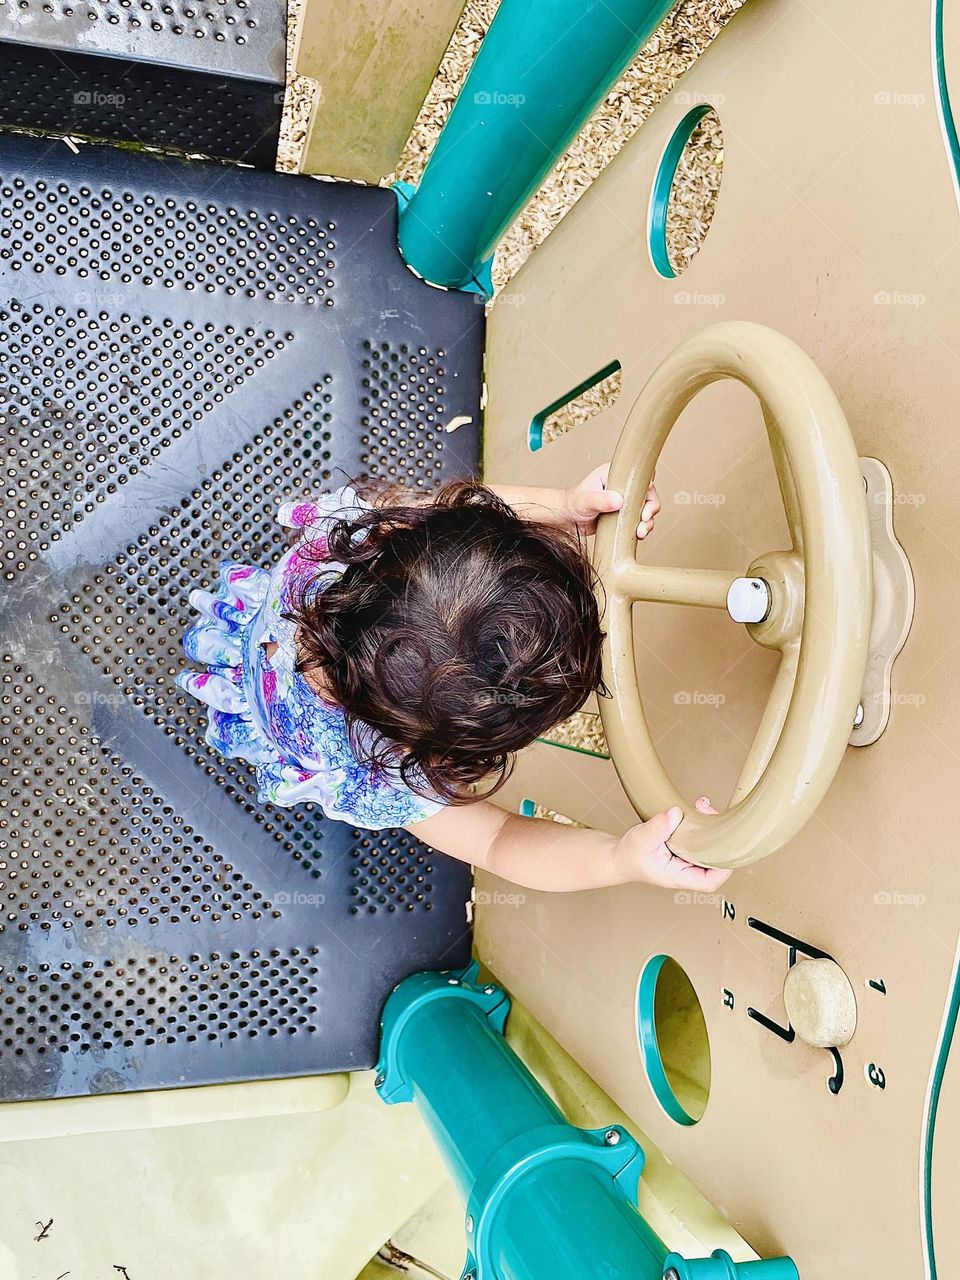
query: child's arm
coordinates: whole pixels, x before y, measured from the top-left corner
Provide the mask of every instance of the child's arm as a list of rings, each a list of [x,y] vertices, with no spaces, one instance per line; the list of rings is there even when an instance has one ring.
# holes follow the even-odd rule
[[[525,519],[548,524],[569,530],[578,530],[585,535],[594,534],[599,514],[619,510],[623,501],[622,495],[605,487],[610,466],[608,462],[595,469],[576,485],[568,489],[494,484],[486,486]],[[398,501],[421,505],[432,502],[432,494],[417,491],[391,488],[380,492],[371,492],[368,497],[373,506],[388,506]],[[637,533],[639,539],[645,538],[652,530],[661,504],[655,485],[651,482],[642,511]]]
[[[513,815],[486,800],[463,806],[450,806],[424,821],[410,825],[409,830],[420,839],[443,852],[488,871],[519,886],[537,890],[562,892],[593,889],[637,882],[669,888],[712,892],[725,882],[730,871],[698,867],[673,854],[664,843],[680,822],[681,810],[673,809],[632,828],[619,838],[603,832],[572,827],[547,820]],[[700,799],[696,807],[702,812],[712,812],[709,801]]]
[[[577,529],[584,534],[595,533],[597,518],[600,514],[619,510],[623,501],[622,495],[606,488],[609,464],[604,464],[591,472],[573,488],[561,489],[504,485],[489,485],[500,498],[525,518],[569,529]],[[661,504],[655,486],[650,483],[637,532],[638,538],[642,539],[650,533]]]

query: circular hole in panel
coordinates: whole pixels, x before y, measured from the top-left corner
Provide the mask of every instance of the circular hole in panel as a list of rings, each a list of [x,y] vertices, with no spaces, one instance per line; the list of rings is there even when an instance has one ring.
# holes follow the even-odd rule
[[[723,137],[719,116],[709,104],[700,104],[689,111],[676,127],[662,155],[652,189],[648,217],[648,239],[650,255],[655,269],[664,278],[676,278],[685,271],[702,246],[713,219],[719,195],[723,163]]]
[[[638,982],[636,1005],[636,1025],[640,1051],[652,1090],[666,1113],[677,1123],[691,1125],[700,1120],[705,1111],[709,1094],[711,1074],[710,1052],[705,1019],[697,994],[682,967],[669,956],[660,953],[645,965]]]

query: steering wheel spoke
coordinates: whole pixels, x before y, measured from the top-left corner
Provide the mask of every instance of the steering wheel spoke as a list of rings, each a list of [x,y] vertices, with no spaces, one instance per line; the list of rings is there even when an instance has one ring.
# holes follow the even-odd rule
[[[628,599],[639,602],[655,602],[725,609],[729,589],[736,576],[733,572],[724,570],[650,566],[635,561],[618,567],[613,576],[612,588]]]
[[[783,648],[779,666],[769,698],[731,798],[731,807],[747,796],[759,780],[778,743],[791,701],[799,663],[799,641],[795,641]]]
[[[803,552],[803,529],[799,497],[795,479],[781,433],[769,407],[763,405],[763,416],[784,510],[791,539],[791,551],[801,556]]]

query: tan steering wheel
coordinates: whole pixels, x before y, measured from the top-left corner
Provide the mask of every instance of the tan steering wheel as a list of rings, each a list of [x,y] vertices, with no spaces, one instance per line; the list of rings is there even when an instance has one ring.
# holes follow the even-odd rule
[[[795,835],[820,803],[840,763],[853,726],[865,672],[873,604],[872,558],[864,484],[855,446],[841,407],[824,377],[804,352],[781,334],[752,322],[733,322],[713,325],[683,342],[655,370],[630,411],[610,466],[609,487],[625,495],[621,512],[600,518],[596,541],[597,567],[606,598],[604,677],[612,697],[600,699],[602,721],[617,772],[628,796],[642,818],[679,804],[685,818],[668,842],[671,850],[698,864],[729,868],[753,862],[777,850]],[[747,625],[755,641],[782,653],[775,684],[727,811],[705,816],[685,804],[662,766],[645,718],[637,680],[632,615],[634,601],[656,601],[724,608]],[[636,526],[660,451],[682,411],[701,389],[720,378],[734,378],[748,386],[761,402],[791,536],[791,549],[760,556],[742,580],[723,570],[648,567],[637,560]]]

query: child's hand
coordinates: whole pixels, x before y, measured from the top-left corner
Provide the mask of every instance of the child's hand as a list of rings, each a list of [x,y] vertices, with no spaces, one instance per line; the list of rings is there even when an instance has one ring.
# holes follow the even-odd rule
[[[729,878],[732,870],[700,867],[671,852],[665,843],[681,822],[682,812],[678,807],[654,816],[649,820],[630,829],[620,838],[618,853],[630,866],[631,879],[664,888],[709,893],[715,891]],[[716,813],[708,798],[702,797],[694,805],[700,813]]]
[[[598,515],[619,510],[623,503],[622,495],[606,488],[610,464],[606,463],[590,472],[578,485],[566,491],[566,505],[569,518],[582,533],[587,535],[595,533]],[[655,486],[651,481],[641,513],[641,519],[637,529],[637,539],[643,539],[652,531],[655,519],[662,507]]]

